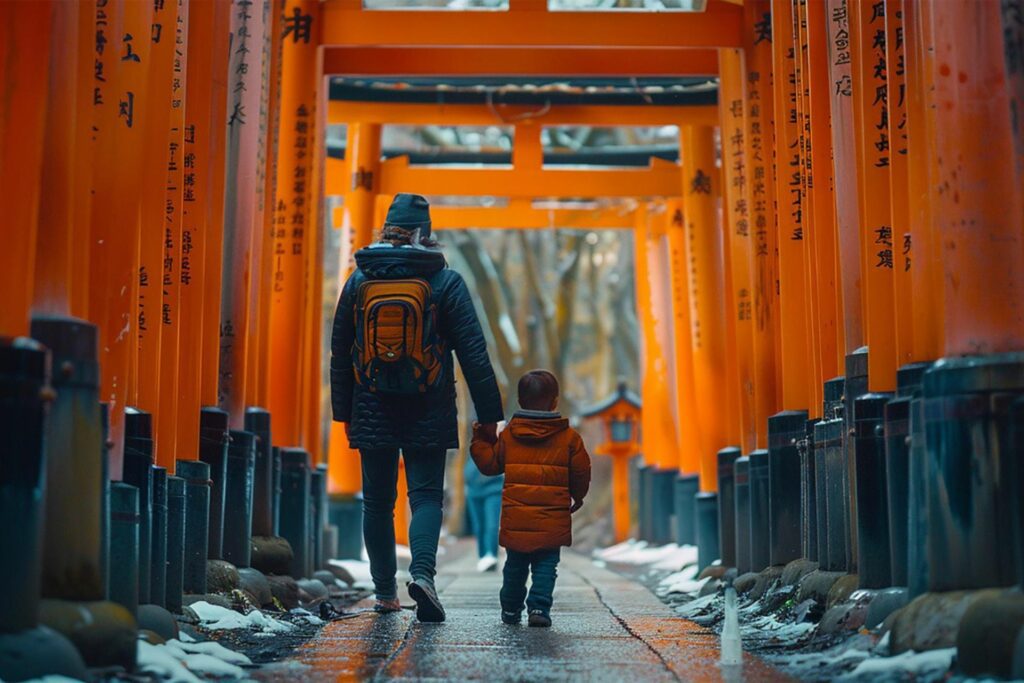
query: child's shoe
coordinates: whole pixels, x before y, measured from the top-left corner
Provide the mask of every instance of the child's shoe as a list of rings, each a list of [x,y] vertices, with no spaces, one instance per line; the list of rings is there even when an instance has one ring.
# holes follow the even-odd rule
[[[528,625],[531,627],[550,627],[552,623],[550,617],[541,610],[532,610],[529,612]]]
[[[501,619],[504,624],[513,625],[517,625],[521,624],[522,614],[521,612],[510,612],[502,609],[501,614]]]

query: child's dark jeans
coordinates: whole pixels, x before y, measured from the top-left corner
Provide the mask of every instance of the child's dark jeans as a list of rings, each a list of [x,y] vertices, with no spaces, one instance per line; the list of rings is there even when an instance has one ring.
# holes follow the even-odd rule
[[[560,558],[560,548],[555,548],[526,553],[508,550],[503,572],[503,584],[500,594],[500,600],[503,611],[514,613],[522,612],[524,600],[528,611],[539,610],[545,615],[549,615],[553,600],[553,592],[557,575],[557,568]],[[528,596],[526,586],[527,580],[533,574]]]

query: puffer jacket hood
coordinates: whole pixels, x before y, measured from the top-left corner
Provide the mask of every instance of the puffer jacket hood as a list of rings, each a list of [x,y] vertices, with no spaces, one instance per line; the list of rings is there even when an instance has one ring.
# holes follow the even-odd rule
[[[517,413],[509,423],[507,427],[510,433],[516,440],[534,444],[548,440],[569,427],[569,420],[561,417],[539,418],[525,417]]]
[[[409,246],[394,246],[386,243],[372,245],[356,252],[355,257],[356,264],[368,279],[397,279],[415,277],[427,278],[434,273],[446,268],[447,264],[443,254],[440,250]]]

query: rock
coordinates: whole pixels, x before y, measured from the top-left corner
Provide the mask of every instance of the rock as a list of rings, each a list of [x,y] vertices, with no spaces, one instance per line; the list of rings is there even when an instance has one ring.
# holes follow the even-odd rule
[[[207,594],[199,595],[185,594],[182,603],[185,607],[196,602],[204,601],[214,605],[230,609],[232,608],[231,600],[225,596],[214,594]],[[188,623],[198,623],[198,621],[194,622],[189,621]]]
[[[273,598],[276,598],[284,609],[289,610],[293,609],[299,606],[299,588],[297,582],[291,576],[272,576],[266,577],[270,585]]]
[[[791,586],[797,586],[803,577],[818,569],[818,563],[802,558],[789,562],[784,568],[781,577],[781,581],[784,585]]]
[[[857,589],[859,585],[859,577],[855,574],[844,574],[834,582],[827,595],[826,602],[827,609],[846,602]]]
[[[209,593],[215,593],[226,594],[238,588],[240,583],[240,577],[237,568],[232,564],[223,560],[207,560],[207,589]]]
[[[890,649],[893,654],[900,654],[909,650],[918,652],[955,646],[959,624],[965,612],[976,601],[987,596],[998,596],[1005,593],[1000,588],[974,591],[954,591],[942,593],[927,593],[917,597],[906,606],[893,613],[893,620],[890,635]]]
[[[25,681],[41,678],[46,675],[57,675],[76,680],[91,680],[82,657],[69,639],[56,631],[45,626],[39,626],[34,628],[14,633],[0,634],[0,680],[11,681]]]
[[[168,610],[156,605],[147,604],[139,606],[137,619],[139,628],[151,631],[160,636],[164,641],[178,638],[178,629],[177,622],[174,617]]]
[[[336,585],[336,577],[330,570],[321,569],[314,572],[312,578],[320,581],[329,588],[333,585]]]
[[[723,585],[721,581],[717,579],[710,579],[704,584],[699,593],[698,597],[702,597],[716,594],[721,586]]]
[[[956,640],[958,662],[962,671],[969,676],[997,676],[1001,678],[1013,678],[1015,651],[1019,635],[1024,632],[1024,595],[1017,591],[1007,591],[1000,594],[980,597],[967,607],[960,622]]]
[[[859,630],[864,624],[867,612],[866,604],[855,602],[848,602],[828,608],[818,624],[817,631],[821,634],[833,634],[841,632],[850,632]]]
[[[129,671],[134,669],[136,658],[136,642],[138,631],[136,621],[129,611],[119,604],[107,601],[95,602],[73,602],[57,600],[42,600],[40,604],[40,622],[65,636],[73,644],[89,667],[103,667],[120,666]]]
[[[722,580],[727,572],[731,568],[723,565],[709,565],[702,570],[698,576],[698,579],[709,578],[718,580]]]
[[[897,587],[876,591],[868,607],[865,625],[868,629],[873,629],[881,625],[892,613],[906,605],[908,600],[908,592],[906,588]]]
[[[350,587],[354,585],[355,579],[349,571],[342,566],[338,566],[333,564],[329,564],[328,569],[338,580],[342,581],[345,585]]]
[[[800,602],[811,599],[823,605],[827,602],[829,593],[835,583],[846,574],[845,573],[816,570],[805,575],[799,582],[798,598]]]
[[[751,572],[738,576],[734,582],[734,587],[738,595],[739,594],[744,594],[753,589],[758,579],[759,574]]]
[[[146,629],[141,629],[139,632],[139,638],[153,645],[160,645],[166,643],[166,639],[153,631]]]
[[[238,570],[240,578],[240,589],[248,593],[253,599],[254,603],[258,606],[264,606],[272,604],[272,595],[270,585],[267,579],[260,571],[250,568],[244,568]]]
[[[251,551],[250,566],[266,575],[272,574],[283,575],[289,574],[293,555],[292,548],[286,539],[279,537],[253,536],[251,540]]]
[[[750,597],[755,600],[759,600],[782,575],[783,567],[779,566],[770,566],[757,574],[755,584],[750,591]]]
[[[309,596],[309,599],[303,599],[302,602],[308,603],[317,600],[322,600],[328,598],[328,591],[324,583],[316,579],[301,579],[296,582],[300,590]]]

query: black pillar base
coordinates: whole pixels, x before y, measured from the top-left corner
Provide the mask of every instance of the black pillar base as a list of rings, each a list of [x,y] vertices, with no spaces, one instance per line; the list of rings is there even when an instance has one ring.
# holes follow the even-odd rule
[[[768,470],[769,565],[785,565],[801,556],[801,499],[801,459],[797,444],[805,438],[807,411],[784,411],[768,418],[768,432],[769,448],[767,456]]]
[[[858,560],[856,474],[855,441],[854,436],[855,400],[868,393],[868,347],[862,347],[846,357],[845,368],[845,383],[843,399],[843,409],[844,429],[842,434],[845,469],[844,489],[846,494],[847,543],[846,547],[847,555],[846,571],[856,573],[858,569]]]
[[[271,417],[269,412],[260,407],[248,407],[244,419],[245,431],[255,434],[255,450],[253,471],[251,536],[271,536],[275,534],[273,505],[274,485],[274,477],[271,437]]]
[[[769,451],[761,449],[751,453],[749,460],[750,504],[749,508],[750,530],[750,559],[751,571],[759,572],[769,566],[771,561],[770,524],[769,467]]]
[[[855,450],[856,460],[858,563],[859,587],[864,588],[884,588],[892,585],[890,554],[888,504],[883,429],[884,408],[891,398],[890,394],[866,394],[855,401]]]
[[[798,444],[801,472],[801,544],[802,556],[809,561],[817,562],[819,558],[818,541],[818,524],[817,463],[813,439],[814,427],[820,420],[806,420],[802,444]]]
[[[140,594],[139,577],[141,565],[139,555],[140,522],[139,507],[139,492],[137,488],[129,484],[119,482],[111,484],[111,509],[110,532],[111,536],[108,592],[111,600],[125,607],[133,616],[137,616]]]
[[[735,522],[735,565],[738,575],[752,571],[751,556],[751,528],[750,483],[749,476],[750,458],[745,456],[734,461],[734,496],[735,506],[734,510]]]
[[[49,353],[43,346],[29,340],[0,338],[0,431],[4,436],[4,465],[0,469],[0,545],[4,550],[4,559],[0,563],[0,578],[5,604],[0,613],[0,632],[22,631],[36,626],[39,609],[46,462],[44,456],[44,435],[46,423],[46,399],[44,389],[49,383]]]
[[[665,544],[673,542],[672,521],[675,509],[674,496],[675,482],[678,474],[677,470],[667,470],[652,468],[651,475],[651,517],[650,540],[657,544]]]
[[[729,567],[736,567],[736,522],[734,468],[735,461],[741,456],[740,448],[730,447],[720,450],[717,455],[718,497],[719,517],[718,521],[719,535],[719,547],[722,564]]]
[[[199,461],[177,460],[176,473],[185,482],[185,527],[183,573],[183,592],[189,594],[203,594],[207,593],[206,564],[209,542],[209,515],[211,486],[209,465]]]
[[[826,532],[824,550],[820,555],[819,564],[824,570],[842,572],[848,570],[849,555],[847,549],[849,535],[847,527],[848,499],[845,489],[846,471],[845,454],[843,450],[843,439],[844,421],[839,418],[819,422],[815,427],[815,446],[819,449],[824,479],[823,493],[825,500],[825,509]]]
[[[720,558],[718,519],[719,515],[718,494],[710,492],[701,492],[694,497],[694,505],[696,520],[696,537],[698,552],[698,569],[702,570]]]
[[[645,465],[638,465],[637,472],[639,489],[638,530],[639,539],[650,541],[653,516],[652,485],[652,478],[653,466]]]
[[[150,584],[150,603],[164,607],[166,602],[168,539],[168,483],[166,467],[154,467],[152,474],[152,510]]]
[[[311,508],[309,455],[304,450],[295,448],[282,448],[281,453],[281,474],[280,535],[288,541],[293,551],[290,575],[297,579],[307,576],[312,546],[310,535]]]
[[[138,601],[142,603],[150,603],[150,580],[152,557],[153,440],[152,435],[152,415],[146,412],[130,407],[125,410],[125,441],[124,450],[123,481],[135,487],[138,492],[138,592]]]
[[[185,494],[185,481],[180,476],[167,477],[167,557],[165,603],[166,608],[173,613],[180,613],[182,608],[184,566],[186,511]]]
[[[697,544],[695,509],[693,501],[699,490],[699,475],[679,475],[675,480],[674,500],[676,519],[676,542],[680,545],[693,545]]]
[[[319,464],[311,473],[311,495],[312,509],[311,532],[313,543],[313,551],[310,556],[311,566],[309,576],[315,571],[324,568],[326,561],[324,543],[324,537],[327,527],[327,468],[326,464]]]
[[[252,432],[231,430],[225,473],[225,502],[222,549],[224,559],[240,568],[250,567],[252,526],[254,468],[257,437]]]
[[[359,493],[350,495],[340,494],[331,495],[328,504],[329,523],[338,528],[338,541],[336,558],[341,559],[360,559],[362,550],[362,497]]]
[[[218,408],[209,406],[201,408],[200,427],[199,460],[209,465],[210,494],[208,530],[208,559],[223,559],[223,538],[225,502],[225,484],[227,461],[227,451],[229,443],[228,422],[228,413]]]

